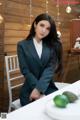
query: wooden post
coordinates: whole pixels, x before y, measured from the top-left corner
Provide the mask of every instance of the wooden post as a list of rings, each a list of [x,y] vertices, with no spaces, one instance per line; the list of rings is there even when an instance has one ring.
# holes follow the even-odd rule
[[[4,110],[3,110],[3,107],[4,107],[4,19],[2,20],[2,22],[0,21],[0,112],[3,112]],[[6,2],[4,0],[0,3],[1,5],[0,5],[0,14],[2,18],[4,18],[4,3]],[[0,20],[1,20],[1,19]]]

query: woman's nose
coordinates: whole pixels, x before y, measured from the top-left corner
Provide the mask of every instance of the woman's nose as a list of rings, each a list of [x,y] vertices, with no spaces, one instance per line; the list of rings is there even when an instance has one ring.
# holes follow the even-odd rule
[[[45,32],[47,30],[44,28],[43,27],[42,32]]]

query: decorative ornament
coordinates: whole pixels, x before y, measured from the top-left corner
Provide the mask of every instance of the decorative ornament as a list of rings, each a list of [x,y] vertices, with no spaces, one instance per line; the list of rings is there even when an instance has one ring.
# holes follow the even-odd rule
[[[68,13],[71,13],[71,9],[72,10],[70,6],[68,5],[66,9],[67,14]]]
[[[68,4],[66,8],[66,11],[68,14],[71,13],[72,8],[71,7],[69,1],[70,0],[68,0]]]
[[[76,48],[80,49],[80,37],[77,37],[75,43],[74,48]]]

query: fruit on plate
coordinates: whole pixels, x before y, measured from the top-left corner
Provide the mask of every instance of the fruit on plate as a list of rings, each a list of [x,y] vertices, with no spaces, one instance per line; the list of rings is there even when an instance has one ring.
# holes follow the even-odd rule
[[[66,96],[67,96],[67,97],[69,101],[69,103],[71,103],[75,102],[78,98],[79,97],[75,94],[69,91],[64,91],[62,94]]]
[[[57,95],[53,98],[53,100],[56,106],[61,108],[65,108],[69,102],[67,96],[63,95],[59,95],[61,94]]]

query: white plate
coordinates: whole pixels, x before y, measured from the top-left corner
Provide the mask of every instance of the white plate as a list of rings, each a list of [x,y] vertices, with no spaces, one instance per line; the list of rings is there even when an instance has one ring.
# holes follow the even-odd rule
[[[47,102],[45,109],[45,111],[48,115],[49,116],[53,119],[62,120],[80,120],[80,98],[74,103],[69,103],[66,108],[59,108],[55,106],[53,101],[52,100]]]

